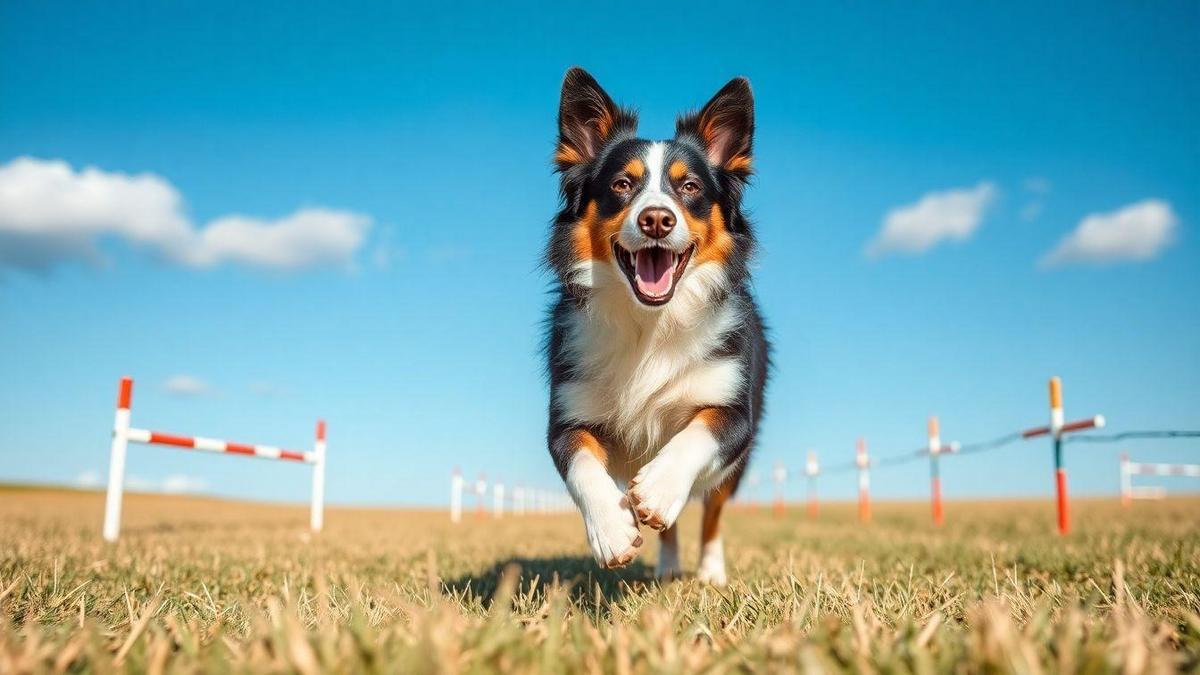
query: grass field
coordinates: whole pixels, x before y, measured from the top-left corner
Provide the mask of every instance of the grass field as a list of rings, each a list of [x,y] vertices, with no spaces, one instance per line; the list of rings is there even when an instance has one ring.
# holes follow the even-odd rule
[[[495,670],[622,673],[835,670],[906,672],[1200,672],[1200,499],[1140,503],[1125,511],[1114,502],[1076,501],[1076,532],[1064,542],[1053,534],[1050,502],[948,503],[946,527],[933,531],[922,504],[878,504],[872,526],[857,526],[851,506],[831,506],[813,523],[797,511],[780,520],[746,507],[727,510],[725,537],[732,584],[722,590],[686,580],[660,586],[653,579],[654,543],[626,570],[599,571],[588,557],[578,516],[560,515],[473,521],[453,528],[443,512],[331,509],[319,540],[306,535],[306,509],[155,496],[128,495],[122,542],[111,549],[98,540],[103,496],[94,492],[0,489],[0,672],[136,670],[154,672],[292,671],[483,672]],[[697,511],[683,517],[684,569],[696,566]]]

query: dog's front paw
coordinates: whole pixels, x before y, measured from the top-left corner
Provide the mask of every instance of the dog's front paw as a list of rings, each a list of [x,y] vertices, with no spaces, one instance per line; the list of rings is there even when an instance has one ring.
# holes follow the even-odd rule
[[[618,492],[614,497],[590,505],[584,515],[585,526],[589,545],[598,564],[606,568],[617,568],[625,566],[636,557],[643,542],[636,519],[630,509],[626,506],[624,496]]]
[[[695,479],[671,464],[656,460],[644,466],[629,483],[628,495],[640,522],[656,530],[664,530],[674,524],[688,500]]]

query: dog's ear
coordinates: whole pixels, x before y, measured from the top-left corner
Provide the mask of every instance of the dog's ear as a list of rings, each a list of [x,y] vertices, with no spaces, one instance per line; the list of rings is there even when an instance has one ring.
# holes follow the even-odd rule
[[[605,142],[621,131],[635,131],[637,124],[636,115],[617,106],[591,75],[581,68],[573,67],[566,73],[562,86],[559,113],[559,139],[555,157],[556,164],[562,172],[574,166],[588,163],[593,160]]]
[[[738,77],[727,83],[698,113],[687,114],[677,119],[676,136],[692,136],[701,143],[711,164],[744,178],[751,174],[752,142],[754,127],[754,103],[749,81],[743,77]]]

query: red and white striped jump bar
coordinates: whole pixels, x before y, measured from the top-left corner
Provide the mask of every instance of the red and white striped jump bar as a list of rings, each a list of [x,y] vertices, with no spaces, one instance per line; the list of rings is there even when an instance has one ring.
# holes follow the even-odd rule
[[[1128,473],[1142,475],[1169,476],[1200,477],[1200,464],[1179,464],[1130,462],[1126,465]]]
[[[125,376],[120,382],[110,459],[110,466],[103,534],[106,541],[115,542],[119,535],[123,491],[125,456],[129,442],[177,447],[212,452],[307,463],[314,466],[311,505],[310,527],[316,533],[323,528],[323,516],[326,440],[325,421],[317,421],[315,442],[313,451],[288,450],[273,446],[244,444],[202,437],[183,436],[130,427],[131,416],[130,412],[133,380]]]
[[[201,437],[186,437],[140,429],[130,428],[127,432],[127,441],[148,444],[166,445],[197,450],[250,456],[267,459],[275,459],[304,462],[314,464],[318,461],[315,452],[290,450],[264,445],[251,445]]]

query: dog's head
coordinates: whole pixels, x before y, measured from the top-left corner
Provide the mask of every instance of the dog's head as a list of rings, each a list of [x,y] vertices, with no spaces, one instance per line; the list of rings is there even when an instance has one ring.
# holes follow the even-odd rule
[[[742,190],[752,171],[753,100],[748,81],[740,77],[729,82],[697,113],[684,114],[677,121],[675,138],[658,142],[637,138],[637,114],[616,104],[587,72],[575,67],[565,74],[559,112],[559,138],[555,155],[564,203],[551,236],[548,259],[567,291],[582,297],[604,285],[623,284],[635,305],[651,308],[666,306],[691,275],[707,292],[741,283],[754,240],[740,209]]]

